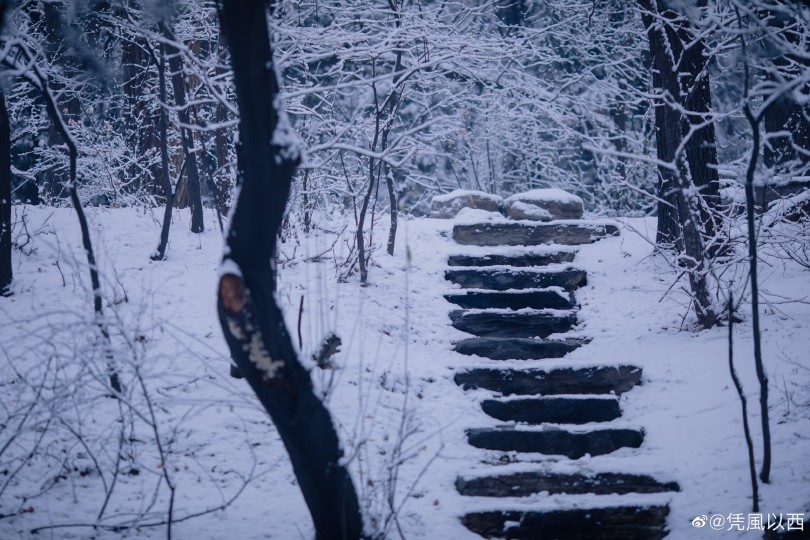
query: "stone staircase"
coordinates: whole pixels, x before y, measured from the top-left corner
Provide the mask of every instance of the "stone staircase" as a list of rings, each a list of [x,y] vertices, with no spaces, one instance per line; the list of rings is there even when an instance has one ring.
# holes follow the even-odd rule
[[[577,245],[588,244],[606,236],[619,234],[616,226],[581,220],[569,220],[544,223],[508,222],[454,225],[453,239],[462,246],[548,246],[528,249],[526,254],[514,255],[514,250],[486,255],[453,255],[448,260],[447,280],[462,287],[444,297],[459,308],[450,312],[452,326],[473,336],[455,343],[454,350],[461,354],[488,359],[486,366],[472,366],[455,372],[455,382],[464,390],[484,390],[488,396],[479,403],[485,414],[508,425],[492,427],[471,427],[465,431],[468,444],[490,452],[482,471],[457,478],[456,487],[461,496],[468,497],[471,510],[462,517],[463,526],[485,538],[587,540],[648,540],[666,537],[667,493],[679,490],[678,484],[661,482],[647,475],[625,472],[634,468],[630,462],[624,471],[599,470],[598,458],[623,449],[638,449],[644,442],[644,429],[621,424],[620,396],[641,383],[641,369],[631,365],[543,368],[543,359],[559,359],[587,343],[587,339],[564,337],[579,322],[575,291],[587,283],[587,272],[570,265],[575,259]],[[589,455],[587,471],[575,461]],[[507,361],[508,367],[493,367],[493,361]],[[556,495],[554,505],[541,502]]]

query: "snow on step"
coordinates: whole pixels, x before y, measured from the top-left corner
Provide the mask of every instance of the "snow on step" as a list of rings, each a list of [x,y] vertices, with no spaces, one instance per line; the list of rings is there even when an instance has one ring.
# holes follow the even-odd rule
[[[564,397],[549,397],[496,400],[492,399],[483,401],[481,405],[484,412],[490,416],[499,420],[535,424],[545,423],[566,424],[584,424],[594,422],[607,422],[620,417],[621,413],[617,397],[613,396],[588,397],[572,396]]]
[[[448,257],[448,266],[466,266],[471,267],[500,265],[520,267],[545,266],[551,264],[567,263],[573,261],[576,251],[558,251],[556,252],[534,254],[530,253],[519,255],[505,255],[491,254],[479,256],[471,255],[452,255]]]
[[[571,459],[579,459],[586,455],[595,456],[608,454],[623,448],[639,448],[643,442],[644,434],[642,429],[612,428],[593,429],[585,431],[573,431],[565,428],[547,427],[538,430],[521,428],[510,426],[504,426],[493,428],[475,428],[467,430],[467,439],[469,444],[477,448],[508,452],[524,452],[566,456]]]
[[[549,395],[572,394],[614,394],[619,395],[630,390],[641,381],[642,369],[634,366],[620,365],[583,368],[566,368],[550,370],[536,369],[509,369],[475,368],[456,373],[453,380],[465,390],[481,388],[501,393],[503,395]]]
[[[584,270],[568,267],[557,269],[517,270],[507,267],[498,269],[478,268],[450,269],[445,272],[446,279],[464,288],[497,290],[502,291],[512,289],[529,289],[553,287],[560,287],[567,291],[572,291],[587,284],[587,274]]]
[[[679,485],[674,482],[663,483],[648,475],[643,475],[608,472],[586,474],[580,473],[552,473],[540,470],[501,475],[472,477],[468,478],[458,477],[456,483],[457,492],[465,496],[506,497],[524,497],[545,492],[551,494],[586,494],[591,493],[596,495],[642,493],[658,493],[680,491]]]
[[[462,340],[454,344],[453,350],[461,354],[470,355],[475,355],[495,360],[532,360],[563,357],[583,344],[582,340],[569,339],[565,340],[548,340],[524,338],[477,337]]]
[[[453,328],[478,336],[513,337],[521,338],[546,337],[552,334],[566,332],[576,324],[576,315],[570,312],[547,312],[543,311],[529,312],[514,312],[510,310],[498,311],[476,311],[456,310],[449,313]]]
[[[503,538],[513,540],[559,539],[572,540],[658,540],[667,536],[666,519],[669,512],[668,506],[637,506],[594,508],[583,508],[545,512],[500,510],[469,513],[462,517],[462,522],[469,530],[486,538]]]
[[[576,304],[573,295],[558,287],[553,288],[498,291],[482,290],[472,290],[457,294],[445,294],[445,299],[464,308],[482,309],[487,308],[520,310],[525,308],[540,309],[572,309]]]
[[[526,219],[540,221],[545,221],[565,219],[578,219],[582,217],[584,210],[583,200],[577,196],[560,189],[535,189],[527,192],[515,194],[504,200],[504,212],[507,217],[514,219]]]
[[[453,229],[453,239],[458,243],[464,245],[491,246],[508,245],[512,246],[521,245],[536,245],[554,243],[568,245],[577,245],[591,243],[605,236],[618,235],[618,227],[614,224],[576,220],[546,223],[498,222],[471,224],[456,224]]]

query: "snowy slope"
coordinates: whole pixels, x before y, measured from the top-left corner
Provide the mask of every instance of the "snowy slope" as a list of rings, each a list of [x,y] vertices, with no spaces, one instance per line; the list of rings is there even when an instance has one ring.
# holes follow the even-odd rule
[[[61,526],[41,531],[39,538],[161,538],[166,536],[165,520],[169,493],[161,477],[164,464],[176,486],[175,518],[226,506],[174,524],[175,538],[310,538],[313,530],[278,436],[243,381],[228,378],[227,351],[216,319],[214,294],[222,240],[210,213],[205,234],[190,234],[185,211],[175,218],[166,262],[148,261],[158,237],[161,212],[130,209],[89,210],[100,260],[117,357],[133,396],[132,409],[150,417],[134,368],[142,375],[167,452],[162,464],[147,422],[126,412],[124,425],[134,425],[122,447],[122,471],[100,523],[112,525],[137,518],[140,528],[122,532],[83,526],[95,523],[110,483],[121,418],[116,401],[102,396],[103,375],[54,399],[67,426],[80,426],[89,446],[84,449],[65,426],[31,427],[9,448],[22,455],[44,433],[34,464],[17,472],[0,495],[0,527],[0,538],[28,538],[35,527]],[[455,478],[502,456],[468,446],[464,428],[497,425],[476,404],[484,391],[464,392],[451,380],[455,368],[495,362],[450,352],[452,342],[467,336],[451,327],[447,313],[454,307],[441,296],[454,288],[443,277],[448,254],[499,252],[519,253],[523,248],[485,250],[455,245],[449,237],[451,220],[403,219],[394,258],[379,249],[374,255],[367,287],[360,287],[356,274],[339,283],[335,266],[349,252],[345,239],[327,231],[289,237],[281,247],[279,298],[287,308],[288,324],[297,340],[299,312],[303,358],[309,358],[330,330],[344,340],[333,370],[312,369],[319,390],[331,389],[328,400],[368,515],[392,537],[475,539],[458,521],[465,511],[505,507],[505,501],[462,498],[454,489]],[[727,370],[727,327],[693,332],[679,284],[665,295],[677,275],[652,253],[653,220],[629,220],[621,236],[578,248],[576,266],[588,270],[588,286],[576,292],[582,323],[576,333],[594,340],[561,360],[542,361],[543,365],[625,363],[644,367],[644,384],[621,398],[624,424],[644,426],[647,434],[641,449],[623,449],[610,455],[551,464],[558,470],[638,470],[680,484],[682,492],[661,497],[671,502],[670,538],[743,538],[746,534],[692,529],[690,521],[699,514],[750,512],[750,490],[738,401]],[[1,384],[8,389],[0,415],[14,408],[14,380],[38,381],[50,357],[74,378],[95,347],[86,341],[93,328],[84,259],[73,212],[61,209],[14,207],[15,239],[24,244],[23,215],[31,241],[15,253],[14,297],[0,299]],[[763,512],[810,512],[810,357],[810,303],[784,303],[784,298],[810,298],[807,270],[773,261],[763,286],[774,302],[763,314],[764,357],[771,377],[771,413],[774,448],[773,484],[762,489]],[[757,455],[761,459],[757,394],[748,316],[735,330],[735,363],[747,391]],[[525,507],[550,508],[590,502],[578,497],[536,495],[520,501]],[[373,240],[384,241],[386,223],[377,223]],[[504,466],[504,471],[531,466],[517,463]]]

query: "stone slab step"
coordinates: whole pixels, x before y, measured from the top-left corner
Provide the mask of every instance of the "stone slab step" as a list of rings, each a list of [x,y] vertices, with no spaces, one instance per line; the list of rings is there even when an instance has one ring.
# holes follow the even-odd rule
[[[470,355],[475,355],[496,360],[532,360],[554,358],[561,358],[582,345],[585,341],[576,339],[558,340],[547,340],[524,338],[477,337],[462,340],[454,344],[453,350],[461,354]]]
[[[594,494],[598,495],[640,493],[659,493],[680,491],[678,484],[674,482],[663,483],[648,475],[604,472],[587,475],[579,473],[572,474],[556,473],[545,471],[528,471],[511,474],[469,478],[458,477],[456,481],[457,491],[464,496],[505,497],[524,497],[543,492],[551,494]]]
[[[561,424],[582,424],[594,422],[607,422],[620,417],[621,413],[618,400],[615,396],[596,397],[549,397],[512,399],[508,400],[486,400],[481,403],[483,411],[491,417],[504,421],[511,421],[532,424],[550,423]]]
[[[645,434],[640,429],[623,429],[609,428],[578,432],[573,432],[566,429],[551,428],[540,430],[526,430],[509,426],[492,428],[475,428],[467,430],[468,443],[477,448],[508,452],[540,453],[548,455],[562,455],[572,459],[578,459],[586,455],[596,456],[608,454],[623,448],[640,448]]]
[[[582,368],[564,368],[551,370],[535,369],[519,369],[476,368],[458,372],[454,377],[455,382],[466,390],[480,388],[498,392],[504,395],[548,395],[571,394],[607,394],[614,393],[619,395],[630,390],[641,381],[642,369],[634,366],[623,365]]]
[[[462,524],[473,532],[485,538],[502,538],[514,540],[659,540],[667,536],[666,520],[669,510],[668,506],[650,506],[646,507],[627,506],[623,507],[593,508],[584,508],[543,512],[527,511],[494,511],[469,513],[462,517]]]
[[[445,272],[445,279],[468,289],[488,289],[498,291],[503,291],[511,289],[531,289],[553,287],[560,287],[569,292],[587,284],[587,273],[583,270],[568,267],[557,270],[541,271],[511,270],[507,269],[450,269]]]
[[[459,266],[476,267],[500,265],[518,267],[524,267],[545,266],[551,264],[565,263],[573,261],[576,251],[561,251],[541,254],[509,255],[487,255],[481,256],[459,255],[452,255],[448,257],[448,266]]]
[[[539,309],[573,309],[576,305],[573,294],[564,293],[556,289],[543,289],[532,291],[508,291],[504,292],[484,291],[472,291],[465,293],[444,295],[445,299],[464,308],[473,309],[485,309],[489,308],[502,309],[513,309],[517,310],[526,308]]]
[[[478,336],[509,337],[523,338],[538,337],[544,338],[552,334],[567,332],[576,324],[576,315],[572,313],[559,315],[554,313],[546,313],[542,312],[532,313],[486,312],[469,312],[462,310],[457,310],[449,313],[453,328]]]
[[[505,223],[458,224],[453,227],[453,239],[458,243],[464,245],[488,246],[511,245],[540,245],[554,243],[564,245],[577,245],[591,243],[606,236],[618,235],[618,226],[608,224],[588,223],[584,222],[575,222],[541,223],[537,224]]]

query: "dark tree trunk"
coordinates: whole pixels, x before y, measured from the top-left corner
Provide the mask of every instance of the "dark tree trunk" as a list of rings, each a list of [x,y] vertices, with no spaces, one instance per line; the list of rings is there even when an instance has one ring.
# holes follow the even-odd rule
[[[45,50],[49,59],[64,57],[65,53],[62,45],[63,39],[62,16],[59,3],[45,2],[43,6],[45,27]],[[67,192],[64,188],[62,181],[68,171],[62,167],[56,165],[44,170],[40,179],[41,192],[48,202],[68,196]],[[75,115],[78,109],[78,102],[68,96],[63,96],[59,104],[62,114],[68,119]],[[60,132],[52,123],[48,128],[47,135],[47,143],[50,148],[64,145],[65,141]],[[56,96],[60,96],[61,84],[57,82],[51,82],[51,88]]]
[[[686,100],[683,96],[677,70],[684,53],[681,40],[673,26],[652,15],[659,14],[666,20],[677,20],[677,14],[670,10],[659,11],[655,0],[638,0],[642,10],[642,21],[647,32],[652,60],[653,89],[664,96],[655,100],[656,142],[658,159],[663,163],[659,166],[659,212],[663,210],[664,215],[659,214],[659,224],[656,242],[675,245],[685,256],[679,260],[687,269],[698,323],[707,328],[717,324],[717,317],[712,309],[705,272],[707,255],[704,251],[705,222],[701,222],[701,210],[700,197],[688,195],[695,179],[690,173],[689,150],[679,153],[678,149],[688,132],[690,120],[684,118],[679,110],[684,107]],[[693,151],[703,151],[694,147]],[[695,168],[700,171],[700,164]]]
[[[229,154],[228,129],[223,127],[215,130],[215,152],[217,168],[217,175],[216,182],[219,195],[219,213],[227,216],[231,203],[231,198],[233,187],[232,177],[230,173]],[[223,76],[225,72],[227,45],[224,33],[220,29],[217,47],[217,56],[219,65],[216,69],[217,76]],[[215,121],[220,125],[228,119],[228,113],[225,105],[220,102],[216,104],[215,115]]]
[[[186,126],[190,126],[190,115],[187,107],[185,79],[183,61],[178,50],[172,43],[176,39],[168,22],[164,21],[161,25],[161,31],[169,42],[166,46],[166,53],[168,57],[168,66],[170,72],[175,104],[178,109],[178,117],[181,124],[180,131],[183,150],[186,162],[186,171],[188,202],[191,209],[191,232],[200,233],[204,231],[204,223],[199,169],[196,157],[193,132]]]
[[[153,75],[150,68],[151,62],[149,44],[145,38],[137,38],[124,40],[121,45],[121,55],[123,80],[122,87],[127,109],[125,117],[125,127],[128,146],[139,161],[152,154],[159,146],[158,135],[160,116],[150,105],[150,101],[143,94],[143,89],[148,86]],[[128,178],[134,180],[135,189],[142,189],[153,195],[164,194],[164,187],[160,179],[160,165],[153,164],[145,170],[139,163],[128,167]]]
[[[680,129],[681,117],[674,107],[667,103],[667,99],[674,100],[680,91],[677,79],[673,73],[673,60],[667,52],[668,45],[664,31],[657,27],[652,13],[656,12],[655,0],[639,0],[642,10],[642,20],[647,32],[651,57],[652,86],[655,91],[664,93],[666,98],[654,100],[656,147],[657,158],[661,161],[670,164],[675,164],[675,152],[681,140]],[[676,191],[678,183],[678,171],[659,165],[658,199],[658,221],[656,244],[663,245],[674,245],[679,241],[681,234],[677,210]]]
[[[690,43],[691,47],[685,48],[680,62],[681,102],[688,114],[683,127],[685,137],[690,137],[686,140],[685,149],[686,157],[693,184],[698,187],[700,195],[700,213],[705,237],[711,239],[716,235],[715,213],[720,203],[720,192],[715,127],[713,121],[707,121],[711,110],[711,98],[710,81],[704,43],[702,39],[694,39],[683,24],[678,31],[678,40],[682,43]]]
[[[398,222],[398,204],[394,182],[393,173],[389,168],[387,164],[383,163],[383,174],[385,174],[387,189],[388,189],[390,209],[390,222],[388,239],[387,244],[387,250],[389,255],[394,255],[396,237]]]
[[[788,96],[783,96],[776,99],[765,111],[763,117],[765,130],[768,137],[764,150],[764,162],[767,167],[778,173],[789,172],[792,164],[807,164],[810,160],[810,120],[807,119],[810,113]],[[797,152],[795,147],[803,148],[807,154]]]
[[[797,103],[791,93],[785,93],[777,98],[764,112],[763,119],[766,136],[763,155],[765,166],[779,174],[789,174],[798,167],[807,167],[810,163],[810,105]],[[799,30],[802,26],[794,18],[787,16],[784,12],[768,11],[767,24],[788,44],[799,49],[805,38]],[[768,74],[769,79],[779,87],[780,79],[795,80],[799,70],[810,70],[810,60],[805,56],[798,57],[790,54],[777,56],[773,61],[776,71]]]
[[[703,238],[713,238],[716,232],[714,213],[720,204],[715,128],[708,115],[711,111],[711,89],[703,40],[694,38],[686,21],[669,7],[667,0],[640,0],[643,21],[648,34],[653,65],[653,88],[665,92],[667,99],[656,101],[656,140],[659,158],[668,154],[670,163],[677,145],[684,141],[685,160],[682,165],[688,181],[698,188],[700,194],[696,202],[699,208]],[[671,243],[679,237],[678,217],[673,209],[677,204],[674,195],[675,184],[669,179],[662,179],[659,185],[659,197],[670,204],[659,202],[659,223],[657,243]],[[659,126],[680,126],[681,136],[662,140]],[[653,13],[657,14],[667,22],[654,20]]]
[[[161,107],[159,124],[160,134],[160,143],[161,167],[160,174],[162,186],[166,200],[159,244],[156,250],[151,256],[151,260],[164,260],[168,242],[174,201],[174,192],[169,173],[167,112],[165,107]],[[165,70],[165,45],[161,45],[158,64],[159,76],[159,93],[161,102],[165,104],[167,96]],[[182,166],[178,178],[182,175],[183,169]]]
[[[11,213],[11,150],[10,137],[11,133],[10,122],[4,93],[0,89],[0,295],[10,295],[10,286],[13,278],[12,269]]]
[[[227,245],[218,292],[218,310],[221,323],[233,359],[274,422],[289,454],[298,481],[312,516],[318,540],[356,539],[362,536],[362,522],[357,497],[348,471],[340,463],[342,453],[329,412],[315,394],[309,374],[299,360],[275,297],[275,251],[292,180],[300,156],[283,132],[287,125],[279,126],[281,112],[277,110],[279,89],[273,66],[264,3],[250,0],[224,0],[223,22],[230,47],[237,101],[240,113],[238,165],[242,181],[226,240]]]

